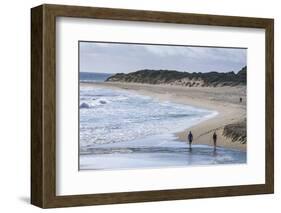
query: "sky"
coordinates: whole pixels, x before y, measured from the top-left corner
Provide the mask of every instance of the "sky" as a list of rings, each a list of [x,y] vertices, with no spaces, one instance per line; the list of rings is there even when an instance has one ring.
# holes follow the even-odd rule
[[[161,69],[182,71],[191,72],[208,72],[212,71],[223,72],[227,72],[234,71],[236,74],[247,62],[246,55],[248,50],[241,48],[226,48],[210,47],[188,46],[155,45],[141,44],[109,43],[85,42],[79,42],[80,48],[80,72],[116,73],[128,73],[143,69],[153,69],[157,70]]]

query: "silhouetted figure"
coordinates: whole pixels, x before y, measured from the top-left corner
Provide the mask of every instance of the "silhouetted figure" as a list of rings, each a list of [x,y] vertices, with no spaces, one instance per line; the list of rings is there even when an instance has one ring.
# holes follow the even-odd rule
[[[193,133],[192,135],[191,131],[189,131],[188,138],[189,145],[189,149],[191,149],[191,145],[193,140]]]
[[[214,151],[215,149],[216,151],[216,149],[217,135],[215,131],[213,135]]]
[[[242,97],[240,97],[239,101],[240,99],[240,103],[242,103]]]

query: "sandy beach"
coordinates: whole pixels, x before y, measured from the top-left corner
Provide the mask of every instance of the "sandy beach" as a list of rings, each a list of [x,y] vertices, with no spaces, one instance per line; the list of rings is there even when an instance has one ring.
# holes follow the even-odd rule
[[[160,100],[173,102],[197,107],[211,110],[219,112],[216,116],[200,123],[182,132],[175,133],[179,141],[187,142],[187,131],[192,131],[194,138],[194,144],[207,144],[212,145],[212,133],[216,130],[218,137],[217,145],[221,147],[237,149],[246,151],[247,144],[242,144],[238,142],[232,142],[232,139],[222,136],[224,125],[230,124],[241,121],[246,118],[246,86],[226,87],[188,87],[169,85],[155,85],[131,83],[101,82],[103,83],[81,83],[80,86],[86,86],[111,88],[115,88],[135,91],[140,94],[152,97]],[[242,103],[238,102],[240,97],[243,99]]]

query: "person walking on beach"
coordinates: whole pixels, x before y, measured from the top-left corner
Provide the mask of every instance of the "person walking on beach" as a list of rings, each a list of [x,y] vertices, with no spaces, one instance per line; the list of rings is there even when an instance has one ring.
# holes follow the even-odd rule
[[[215,149],[216,151],[216,147],[217,137],[216,130],[213,135],[214,151]]]
[[[192,135],[191,131],[189,131],[188,138],[189,145],[189,149],[191,149],[191,145],[193,140],[193,133]]]

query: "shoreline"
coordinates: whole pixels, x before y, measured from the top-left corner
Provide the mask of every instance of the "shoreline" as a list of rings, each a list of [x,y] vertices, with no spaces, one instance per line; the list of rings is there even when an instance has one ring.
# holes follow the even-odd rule
[[[212,88],[208,87],[189,87],[166,85],[157,85],[133,83],[113,82],[94,82],[92,83],[80,83],[80,86],[105,87],[103,88],[121,89],[129,91],[134,91],[140,94],[152,97],[162,101],[169,101],[210,110],[218,112],[216,116],[205,120],[189,128],[175,134],[178,140],[187,143],[187,135],[188,131],[192,131],[194,138],[193,144],[203,144],[212,145],[212,133],[216,130],[218,136],[217,145],[219,147],[237,149],[242,151],[246,151],[248,145],[237,142],[232,142],[231,139],[223,136],[223,127],[228,124],[234,123],[246,118],[246,86],[232,87],[216,87]],[[240,96],[245,100],[241,103],[238,102]]]

